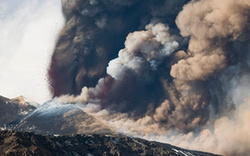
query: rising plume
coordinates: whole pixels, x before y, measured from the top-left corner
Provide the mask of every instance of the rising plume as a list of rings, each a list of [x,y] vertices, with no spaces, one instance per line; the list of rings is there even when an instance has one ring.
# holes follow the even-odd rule
[[[59,100],[66,103],[81,103],[86,105],[84,111],[98,118],[120,132],[131,135],[169,142],[191,148],[213,151],[230,156],[237,155],[248,155],[250,142],[246,138],[250,135],[248,131],[249,127],[247,120],[250,112],[249,105],[249,94],[250,58],[250,0],[197,0],[193,1],[155,0],[142,1],[136,0],[94,0],[84,1],[76,0],[72,1],[62,0],[63,9],[67,22],[62,31],[53,55],[49,72],[53,96],[60,96]]]

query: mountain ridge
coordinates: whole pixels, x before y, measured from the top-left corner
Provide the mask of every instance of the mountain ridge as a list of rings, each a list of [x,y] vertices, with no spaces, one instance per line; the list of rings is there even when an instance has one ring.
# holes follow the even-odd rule
[[[35,155],[40,156],[51,156],[55,155],[66,156],[95,156],[99,155],[108,156],[116,155],[123,156],[159,156],[163,155],[170,156],[220,156],[218,155],[202,152],[187,150],[168,144],[164,144],[156,142],[148,141],[143,139],[130,137],[121,135],[115,135],[93,134],[94,135],[75,134],[59,136],[55,135],[39,135],[32,133],[28,132],[6,131],[0,131],[0,155],[5,156]]]
[[[217,156],[209,153],[187,150],[168,144],[136,138],[129,136],[119,134],[114,130],[96,119],[81,109],[81,105],[56,103],[52,101],[47,102],[37,108],[30,104],[21,97],[13,99],[10,99],[0,96],[0,156],[7,156],[31,155],[42,156],[50,156],[54,155],[77,156],[88,155],[86,156],[105,155],[149,155],[186,156]]]

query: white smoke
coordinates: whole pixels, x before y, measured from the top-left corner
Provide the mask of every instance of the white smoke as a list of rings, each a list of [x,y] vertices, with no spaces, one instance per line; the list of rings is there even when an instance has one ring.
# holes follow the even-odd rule
[[[172,53],[177,49],[179,44],[175,41],[174,37],[168,33],[169,28],[163,24],[160,23],[155,25],[151,24],[146,26],[146,31],[139,31],[131,33],[127,36],[125,43],[125,48],[120,51],[118,55],[119,57],[115,59],[110,61],[107,69],[107,73],[111,76],[116,79],[122,79],[127,70],[133,70],[138,76],[147,70],[147,62],[150,62],[150,65],[153,70],[157,68],[157,65],[161,63],[164,58],[168,56]],[[141,57],[139,53],[143,55]]]

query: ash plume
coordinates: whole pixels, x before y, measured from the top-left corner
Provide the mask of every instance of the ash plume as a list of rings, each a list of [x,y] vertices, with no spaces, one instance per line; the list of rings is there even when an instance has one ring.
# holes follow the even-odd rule
[[[62,3],[67,22],[62,32],[53,55],[49,72],[51,82],[52,94],[59,97],[62,102],[75,103],[83,103],[85,107],[84,111],[94,116],[123,133],[155,140],[163,140],[190,148],[213,151],[227,155],[246,155],[250,153],[249,148],[250,142],[243,136],[249,136],[247,119],[250,113],[249,104],[249,98],[250,54],[250,2],[246,0],[214,0],[178,1],[168,0],[162,1],[158,0],[138,1],[123,0],[115,1],[111,0],[69,1],[63,0]]]
[[[173,0],[168,1],[156,0],[158,1],[151,0],[144,3],[138,0],[85,0],[62,0],[63,11],[66,19],[66,24],[61,33],[54,52],[52,58],[49,71],[49,75],[52,94],[55,96],[59,96],[65,94],[79,94],[84,86],[90,87],[94,87],[100,78],[106,76],[106,67],[109,61],[117,56],[118,51],[123,48],[124,41],[129,33],[138,30],[142,30],[153,18],[157,21],[160,20],[166,23],[167,19],[171,20],[171,25],[175,26],[173,16],[176,16],[181,7],[188,0],[181,0],[177,2]],[[167,11],[165,10],[164,6],[168,6],[175,10]]]

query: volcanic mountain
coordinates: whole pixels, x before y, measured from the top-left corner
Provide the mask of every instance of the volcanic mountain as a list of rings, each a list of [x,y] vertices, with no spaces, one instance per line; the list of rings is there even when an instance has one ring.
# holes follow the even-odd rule
[[[1,97],[0,107],[2,108],[1,116],[0,147],[0,155],[7,156],[31,155],[46,156],[58,155],[73,156],[78,156],[85,155],[89,156],[102,155],[135,155],[149,155],[186,156],[216,156],[212,154],[201,152],[182,149],[178,147],[170,145],[127,136],[118,133],[94,117],[88,114],[81,109],[81,105],[75,104],[65,104],[49,101],[39,106],[35,107],[23,97],[12,99]]]

